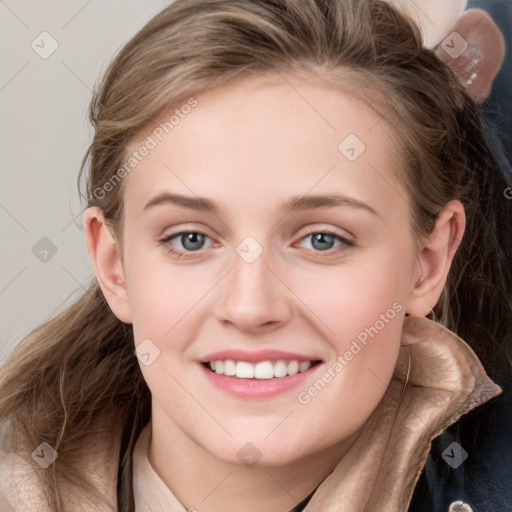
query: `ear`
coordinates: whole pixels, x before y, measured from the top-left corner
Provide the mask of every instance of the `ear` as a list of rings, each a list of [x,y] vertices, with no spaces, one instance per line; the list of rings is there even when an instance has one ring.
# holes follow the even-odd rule
[[[83,220],[88,250],[98,282],[111,309],[118,319],[126,323],[131,323],[131,316],[121,257],[118,249],[118,245],[106,222],[101,208],[94,206],[86,209],[83,216]]]
[[[499,28],[485,11],[478,9],[470,9],[461,15],[442,42],[438,45],[435,51],[439,58],[450,66],[468,93],[476,102],[481,103],[487,98],[491,91],[492,84],[501,67],[505,53],[505,45],[503,36]]]
[[[465,228],[465,215],[463,205],[457,200],[452,200],[442,209],[438,216],[432,233],[423,242],[418,258],[421,275],[406,299],[405,310],[410,316],[426,317],[437,303],[442,292],[455,254],[461,242]]]

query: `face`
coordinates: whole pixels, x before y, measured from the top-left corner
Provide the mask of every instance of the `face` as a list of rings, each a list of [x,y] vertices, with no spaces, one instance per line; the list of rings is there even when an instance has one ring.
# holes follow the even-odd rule
[[[391,379],[398,354],[407,300],[417,278],[418,262],[411,233],[411,215],[407,195],[395,173],[398,163],[385,121],[361,101],[332,88],[304,79],[269,76],[239,80],[195,96],[197,103],[160,141],[151,128],[140,141],[151,135],[156,144],[127,177],[124,210],[123,268],[136,347],[142,346],[141,369],[152,394],[154,428],[188,442],[222,461],[238,463],[247,455],[270,465],[282,465],[342,444],[361,429],[382,398]]]

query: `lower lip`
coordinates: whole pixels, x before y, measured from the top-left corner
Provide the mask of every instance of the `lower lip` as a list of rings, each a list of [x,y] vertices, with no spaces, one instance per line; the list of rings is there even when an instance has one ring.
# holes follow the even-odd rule
[[[210,382],[217,388],[239,398],[249,398],[253,399],[273,397],[286,392],[302,384],[322,365],[317,364],[303,372],[290,376],[268,379],[246,379],[218,374],[206,368],[204,365],[200,364],[201,369]]]

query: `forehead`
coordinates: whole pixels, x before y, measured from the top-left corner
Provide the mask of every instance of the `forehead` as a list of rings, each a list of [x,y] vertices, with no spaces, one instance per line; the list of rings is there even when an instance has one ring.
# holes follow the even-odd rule
[[[189,194],[216,196],[227,201],[243,195],[247,196],[248,204],[261,206],[273,196],[280,197],[304,194],[311,190],[322,193],[335,187],[356,197],[371,196],[376,204],[383,206],[394,196],[406,196],[395,175],[398,160],[386,121],[365,102],[334,87],[300,77],[282,74],[268,74],[261,77],[245,77],[205,91],[176,105],[145,131],[127,151],[127,156],[142,146],[152,146],[129,173],[125,201],[141,211],[144,201],[165,190]]]

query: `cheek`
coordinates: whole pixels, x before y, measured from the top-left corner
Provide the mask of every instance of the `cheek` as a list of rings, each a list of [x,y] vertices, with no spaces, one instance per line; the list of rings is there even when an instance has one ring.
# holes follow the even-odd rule
[[[197,319],[204,316],[211,305],[208,301],[208,293],[218,279],[207,267],[201,274],[191,265],[179,265],[168,263],[162,258],[149,264],[144,261],[143,254],[139,254],[135,251],[132,256],[128,282],[128,291],[133,327],[135,345],[146,343],[157,356],[149,366],[143,365],[144,361],[139,357],[142,374],[155,399],[164,401],[168,399],[171,388],[173,394],[180,392],[180,387],[173,377],[179,382],[185,379],[189,361],[186,357],[190,342],[200,336],[201,322]],[[187,397],[183,395],[183,403],[188,403]]]
[[[187,320],[194,312],[194,308],[211,287],[212,276],[206,269],[200,278],[197,270],[191,265],[178,265],[167,262],[161,257],[152,262],[144,261],[143,255],[135,253],[132,257],[130,271],[128,277],[128,294],[136,342],[147,337],[153,337],[165,343],[178,330],[182,327],[183,320]]]
[[[395,308],[384,309],[383,317],[370,321],[362,328],[348,314],[345,324],[347,328],[344,333],[340,322],[338,326],[340,335],[330,339],[336,353],[326,364],[323,371],[304,386],[298,396],[298,400],[303,406],[304,417],[310,423],[309,430],[322,432],[322,446],[327,446],[351,435],[365,424],[383,397],[390,383],[398,356],[403,318],[403,310],[399,311],[401,306],[395,302]],[[351,337],[348,332],[357,333]],[[375,318],[370,314],[367,318]]]
[[[332,349],[332,356],[322,374],[302,389],[303,393],[299,400],[312,415],[330,426],[327,436],[334,440],[341,430],[347,435],[359,428],[369,417],[384,395],[392,377],[399,351],[404,312],[404,303],[408,282],[392,257],[380,259],[380,264],[366,265],[360,267],[340,268],[326,279],[309,280],[313,283],[309,289],[307,304],[327,328],[322,330]],[[306,287],[298,293],[307,294]]]
[[[378,322],[378,328],[382,325],[381,316],[385,314],[386,320],[394,318],[402,309],[408,292],[409,280],[407,273],[391,254],[381,255],[371,260],[324,269],[321,273],[313,269],[309,276],[307,270],[290,277],[289,284],[308,307],[326,327],[325,334],[333,346],[339,351],[344,351],[346,341],[354,338]]]

